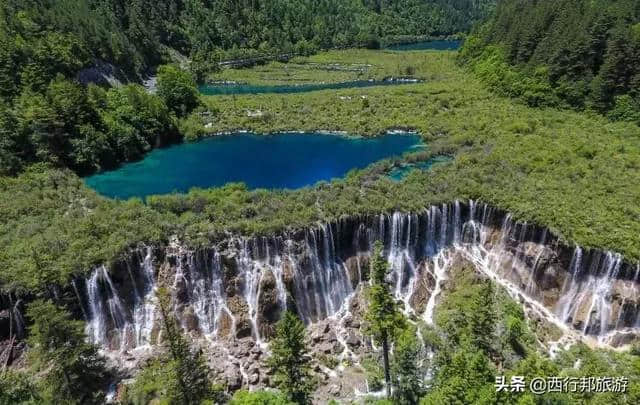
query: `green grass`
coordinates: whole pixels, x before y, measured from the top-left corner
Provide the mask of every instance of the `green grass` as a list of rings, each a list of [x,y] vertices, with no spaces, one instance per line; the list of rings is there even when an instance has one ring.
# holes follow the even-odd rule
[[[377,51],[361,49],[338,50],[322,52],[309,57],[295,57],[287,63],[274,62],[243,69],[226,69],[210,75],[208,79],[212,81],[231,81],[261,85],[296,84],[319,83],[319,82],[334,83],[358,80],[381,79],[389,77],[408,76],[427,79],[432,76],[434,71],[432,63],[449,63],[450,59],[444,55],[454,52],[430,52],[418,51],[414,52],[381,50]]]

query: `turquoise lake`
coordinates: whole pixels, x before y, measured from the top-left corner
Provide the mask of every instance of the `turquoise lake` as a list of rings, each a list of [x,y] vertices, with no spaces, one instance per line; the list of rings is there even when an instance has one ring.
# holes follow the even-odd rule
[[[456,40],[437,40],[433,41],[428,41],[412,43],[395,45],[389,46],[387,49],[399,51],[430,50],[456,50],[460,48],[462,41]]]
[[[415,84],[418,80],[362,80],[332,83],[321,83],[294,85],[262,85],[240,84],[207,84],[198,86],[200,93],[204,95],[210,95],[256,94],[273,93],[277,94],[290,93],[301,93],[313,91],[333,89],[362,88],[376,86],[383,86],[407,84]]]
[[[425,171],[436,165],[447,163],[451,161],[451,157],[438,155],[440,156],[435,156],[425,161],[407,164],[405,164],[401,167],[397,167],[390,171],[388,175],[392,179],[396,181],[401,181],[413,170],[421,170]]]
[[[259,135],[242,133],[208,138],[199,142],[181,144],[166,148],[153,150],[141,161],[126,164],[118,169],[101,173],[85,178],[86,184],[101,194],[109,197],[122,199],[175,192],[185,192],[194,187],[203,188],[221,186],[230,182],[244,182],[249,188],[294,189],[314,184],[319,181],[342,177],[352,169],[365,167],[374,162],[422,147],[419,136],[414,134],[389,134],[374,138],[358,138],[319,133],[288,133],[269,135]]]

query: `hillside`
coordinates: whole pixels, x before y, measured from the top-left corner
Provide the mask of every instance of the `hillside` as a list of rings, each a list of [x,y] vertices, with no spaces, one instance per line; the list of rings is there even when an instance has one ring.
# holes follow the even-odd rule
[[[171,49],[191,58],[194,63],[207,65],[220,59],[258,53],[307,53],[324,48],[358,46],[377,46],[386,37],[411,36],[445,36],[469,31],[473,24],[487,16],[494,4],[494,0],[471,1],[415,0],[390,1],[372,0],[334,0],[322,1],[300,0],[251,1],[207,0],[129,1],[29,0],[25,1],[7,0],[0,7],[0,36],[3,46],[3,64],[7,69],[14,65],[20,72],[27,65],[48,66],[48,73],[70,74],[91,63],[94,58],[110,62],[133,74],[140,74],[166,60]],[[4,84],[11,80],[5,76],[16,69],[8,69],[2,79]],[[46,65],[44,58],[61,65]],[[3,88],[4,96],[13,89],[9,86]]]
[[[640,122],[640,2],[633,0],[558,0],[545,0],[533,2],[526,0],[504,0],[498,3],[495,14],[487,23],[475,31],[466,43],[460,58],[470,63],[474,70],[484,81],[501,94],[520,98],[531,105],[567,106],[579,109],[588,109],[607,114],[613,119]]]

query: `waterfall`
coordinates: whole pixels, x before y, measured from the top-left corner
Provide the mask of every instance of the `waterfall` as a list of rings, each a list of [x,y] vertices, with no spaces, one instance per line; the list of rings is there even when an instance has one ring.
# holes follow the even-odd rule
[[[534,295],[536,292],[536,285],[535,281],[538,274],[538,271],[541,259],[545,249],[540,249],[534,260],[533,266],[525,292],[529,295]],[[538,245],[541,246],[545,246],[547,240],[548,230],[544,229],[540,238]]]
[[[608,252],[602,254],[598,252],[591,257],[587,269],[583,269],[582,252],[581,248],[576,248],[571,263],[570,271],[572,275],[570,281],[566,283],[563,289],[562,299],[558,302],[558,310],[564,322],[572,322],[578,316],[580,311],[585,311],[586,319],[583,320],[582,330],[583,334],[592,334],[601,335],[609,330],[611,311],[611,306],[607,298],[611,293],[612,288],[621,267],[621,256]],[[614,324],[620,325],[620,318]]]
[[[10,303],[11,306],[9,310],[9,314],[11,318],[12,327],[13,327],[12,333],[14,337],[21,338],[25,336],[26,324],[20,308],[23,302],[21,299],[17,299],[15,303],[12,304]]]
[[[109,329],[119,330],[124,328],[126,324],[126,319],[125,310],[121,302],[113,283],[105,266],[99,266],[87,281],[87,290],[88,302],[90,313],[90,320],[87,325],[87,333],[95,343],[101,344],[105,346],[109,346],[109,342],[107,336]],[[121,336],[119,340],[120,345],[124,340]]]
[[[127,303],[124,293],[114,282],[105,266],[98,267],[85,282],[88,311],[81,305],[82,313],[88,320],[86,329],[88,335],[92,341],[110,349],[124,350],[151,344],[151,334],[155,319],[155,296],[153,288],[153,273],[151,248],[146,248],[145,258],[135,267],[140,269],[145,282],[140,285],[139,278],[134,274],[129,261],[126,265],[132,285],[133,295],[130,307]],[[81,301],[81,295],[75,279],[72,284],[77,297]]]
[[[295,271],[294,276],[296,306],[301,317],[306,323],[323,319],[331,316],[338,312],[352,292],[352,281],[343,261],[336,254],[336,237],[330,225],[323,225],[316,229],[308,230],[305,234],[302,257],[308,258],[308,267],[301,263],[296,263],[296,258],[290,255],[290,259],[294,264]]]
[[[433,317],[436,304],[436,301],[439,297],[443,283],[446,279],[446,273],[451,261],[448,252],[444,251],[432,259],[432,269],[433,267],[432,275],[435,281],[434,288],[429,297],[423,316],[424,321],[429,325],[433,325],[434,321]]]
[[[414,260],[415,255],[413,251],[413,241],[415,237],[415,227],[417,223],[417,216],[412,214],[404,215],[397,212],[391,216],[391,223],[389,228],[391,232],[389,252],[387,256],[387,260],[390,266],[390,274],[391,278],[394,282],[394,297],[404,303],[403,310],[407,315],[412,311],[410,300],[413,295],[417,278],[417,266]]]
[[[260,293],[260,282],[264,273],[262,272],[252,259],[249,249],[249,240],[242,240],[241,245],[240,256],[238,262],[238,267],[243,277],[244,284],[242,290],[245,301],[248,306],[249,318],[251,323],[252,333],[255,340],[260,344],[262,341],[258,324],[258,301]],[[256,243],[253,239],[254,249],[252,250],[257,251]]]
[[[140,264],[144,281],[141,292],[137,292],[136,296],[137,300],[134,305],[133,320],[136,341],[135,346],[143,346],[151,343],[151,336],[156,314],[155,290],[154,289],[155,284],[154,279],[152,259],[152,248],[146,247],[144,257]]]
[[[334,319],[340,329],[344,320],[351,314],[348,308],[367,272],[363,261],[368,259],[374,241],[381,239],[389,266],[389,281],[394,295],[408,316],[432,323],[451,271],[462,259],[502,286],[516,299],[526,303],[526,308],[574,336],[590,336],[602,342],[609,342],[616,331],[633,332],[640,328],[640,266],[631,268],[619,254],[561,246],[556,236],[531,224],[514,221],[513,217],[481,202],[470,200],[429,207],[420,212],[383,214],[356,218],[344,218],[298,231],[266,237],[244,238],[230,237],[214,245],[193,251],[172,243],[163,254],[148,247],[140,247],[123,265],[109,270],[104,266],[98,266],[86,280],[74,280],[72,285],[87,323],[87,332],[91,340],[111,350],[124,350],[152,344],[158,328],[155,294],[161,267],[172,280],[173,307],[184,330],[214,340],[234,336],[242,321],[256,343],[263,344],[268,337],[269,325],[276,321],[284,310],[293,308],[307,325],[328,318]]]

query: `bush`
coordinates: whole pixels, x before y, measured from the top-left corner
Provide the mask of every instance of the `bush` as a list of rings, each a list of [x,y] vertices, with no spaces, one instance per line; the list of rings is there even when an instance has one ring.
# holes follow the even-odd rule
[[[24,373],[9,370],[0,374],[0,404],[6,405],[13,404],[20,404],[25,405],[42,403],[37,392],[36,387],[32,381],[30,376]]]
[[[179,131],[184,137],[187,141],[194,141],[200,139],[206,135],[205,127],[204,127],[202,119],[196,114],[192,114],[187,117],[180,120],[178,125]]]
[[[613,120],[618,121],[626,121],[638,123],[640,126],[640,102],[629,95],[623,95],[615,98],[615,104],[612,110],[609,112],[608,117]]]
[[[309,41],[303,39],[295,44],[294,49],[294,53],[298,55],[304,56],[308,56],[314,54],[318,51],[318,47],[316,45]]]
[[[158,95],[164,100],[165,104],[179,116],[184,116],[191,112],[199,103],[199,94],[195,78],[191,73],[181,69],[177,66],[173,65],[164,65],[159,67],[158,72]]]
[[[294,403],[287,401],[285,397],[281,393],[274,391],[256,391],[250,392],[245,390],[241,390],[236,392],[229,403],[229,405],[294,405]]]
[[[178,387],[176,385],[175,367],[173,362],[158,359],[152,361],[144,367],[137,377],[134,383],[125,387],[123,402],[132,405],[138,405],[147,404],[153,401],[160,401],[160,403],[167,403],[173,398],[177,398]]]

